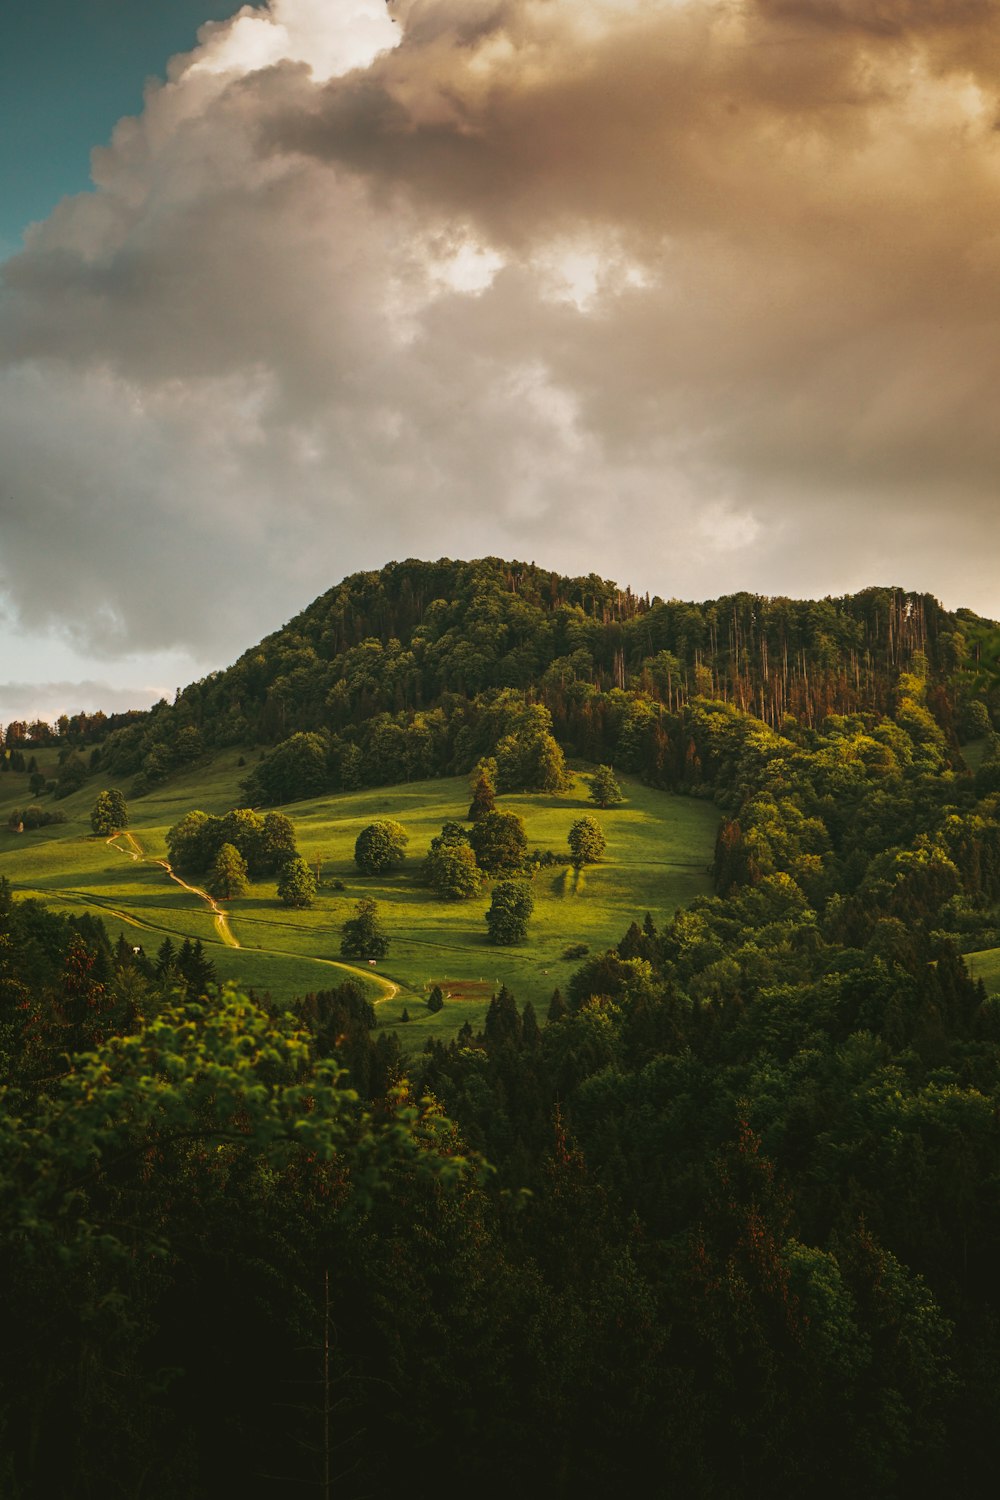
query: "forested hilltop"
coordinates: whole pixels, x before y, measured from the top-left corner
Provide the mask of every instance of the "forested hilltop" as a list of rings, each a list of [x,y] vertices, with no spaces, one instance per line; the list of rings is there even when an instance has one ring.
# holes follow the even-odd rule
[[[993,1496],[1000,1453],[1000,995],[1000,676],[996,636],[988,623],[894,590],[811,604],[737,597],[702,607],[642,600],[604,584],[489,562],[402,565],[346,581],[226,672],[193,687],[97,746],[93,775],[115,763],[147,789],[234,733],[248,752],[246,791],[260,804],[320,796],[366,781],[394,813],[392,784],[492,762],[498,783],[548,794],[567,754],[642,776],[651,786],[715,801],[720,822],[709,893],[677,911],[637,910],[612,949],[590,954],[542,1011],[499,983],[482,1021],[408,1059],[353,981],[278,1007],[265,995],[219,994],[200,946],[154,964],[93,918],[66,918],[0,888],[0,1270],[7,1288],[0,1345],[0,1491],[14,1499],[328,1495],[600,1496],[649,1492],[695,1499]]]
[[[465,771],[509,729],[518,704],[528,700],[543,707],[566,754],[615,763],[665,787],[693,781],[684,713],[695,697],[718,698],[776,728],[791,721],[813,729],[829,714],[884,713],[894,708],[898,675],[919,658],[928,677],[927,707],[949,738],[954,734],[955,698],[948,684],[975,648],[976,616],[948,613],[930,596],[880,588],[841,598],[804,602],[739,594],[700,605],[638,596],[594,575],[573,580],[530,565],[487,559],[475,562],[403,562],[346,579],[228,668],[201,681],[109,735],[100,759],[104,771],[138,778],[138,791],[158,783],[214,746],[249,743],[273,747],[304,734],[251,788],[257,800],[278,802],[325,791]]]

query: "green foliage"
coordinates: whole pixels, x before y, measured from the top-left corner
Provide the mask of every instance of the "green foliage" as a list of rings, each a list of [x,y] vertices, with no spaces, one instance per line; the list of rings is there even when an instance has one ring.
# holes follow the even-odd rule
[[[421,869],[421,879],[444,899],[457,900],[468,899],[478,894],[482,884],[483,876],[469,843],[468,835],[459,823],[450,820],[433,839]]]
[[[93,832],[99,836],[104,837],[128,827],[129,817],[126,801],[122,793],[118,789],[102,790],[98,795],[90,815],[90,821]]]
[[[492,943],[506,946],[525,942],[527,938],[527,923],[534,909],[534,901],[527,881],[500,879],[493,888],[491,904],[485,916],[489,939]]]
[[[427,1003],[428,1010],[433,1014],[440,1012],[444,1006],[444,995],[439,985],[435,985],[431,990]]]
[[[527,859],[528,843],[523,821],[517,814],[507,810],[489,812],[473,826],[469,836],[478,865],[491,876],[512,873],[522,869]]]
[[[383,819],[372,823],[362,830],[355,843],[354,854],[355,863],[364,874],[371,875],[383,874],[401,863],[405,857],[408,835],[399,823],[393,820]]]
[[[372,898],[362,898],[355,904],[355,915],[343,924],[340,951],[343,957],[371,960],[383,958],[389,950],[390,940],[381,924],[377,904]]]
[[[219,849],[214,861],[209,881],[209,889],[214,896],[225,899],[246,894],[249,887],[246,860],[232,844],[224,843]]]
[[[317,796],[327,789],[330,781],[329,767],[330,739],[322,733],[300,731],[277,745],[242,783],[242,791],[249,802],[273,805]]]
[[[600,808],[604,809],[623,803],[624,797],[620,785],[616,779],[611,767],[602,764],[590,779],[590,797]]]
[[[49,811],[35,805],[12,809],[8,817],[7,826],[13,831],[29,832],[41,827],[62,824],[67,821],[65,813],[60,810]]]
[[[569,783],[563,751],[547,728],[531,723],[502,738],[496,746],[497,784],[501,791],[555,792],[566,789]],[[549,714],[535,706],[536,716],[551,723]]]
[[[483,876],[471,847],[464,844],[444,846],[429,853],[424,866],[428,882],[440,897],[450,900],[468,900],[478,895],[482,887]]]
[[[992,722],[988,706],[982,699],[969,698],[963,706],[960,719],[960,739],[963,744],[992,733]]]
[[[307,908],[313,904],[316,894],[316,879],[314,873],[303,858],[297,856],[288,860],[281,868],[277,884],[277,895],[285,905],[296,908]]]
[[[263,817],[252,808],[236,808],[219,817],[193,809],[167,831],[166,839],[171,862],[181,872],[196,874],[212,866],[222,846],[227,843],[237,850],[252,875],[258,876],[278,870],[297,854],[293,825],[284,813],[272,812]]]
[[[598,821],[594,817],[586,816],[576,821],[571,827],[568,836],[568,842],[574,866],[579,869],[585,864],[600,861],[606,849],[606,837]]]

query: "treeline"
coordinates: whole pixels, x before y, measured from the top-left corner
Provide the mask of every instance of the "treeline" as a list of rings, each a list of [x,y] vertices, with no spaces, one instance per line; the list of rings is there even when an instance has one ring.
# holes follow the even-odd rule
[[[466,759],[460,737],[468,704],[487,706],[506,691],[548,709],[556,737],[570,755],[607,759],[632,704],[646,714],[679,716],[699,696],[730,703],[777,728],[789,720],[815,728],[831,713],[883,713],[892,709],[899,672],[923,663],[933,684],[929,708],[948,733],[953,733],[956,700],[948,682],[969,656],[979,623],[969,612],[948,613],[930,596],[883,588],[817,602],[739,594],[700,604],[639,597],[595,576],[572,579],[531,566],[488,559],[475,562],[406,562],[348,578],[226,670],[213,674],[107,738],[104,767],[150,786],[218,745],[275,745],[298,733],[327,735],[352,774],[353,755],[380,757],[383,780],[435,774]]]
[[[995,936],[1000,888],[1000,762],[989,758],[974,778],[953,764],[947,735],[929,708],[927,676],[901,675],[892,719],[833,715],[822,729],[783,735],[724,701],[687,705],[683,765],[723,806],[714,895],[672,915],[638,913],[613,950],[590,956],[542,1016],[501,987],[481,1028],[427,1048],[415,1083],[403,1085],[398,1051],[354,986],[304,998],[284,1017],[258,999],[203,999],[204,954],[138,956],[89,919],[74,923],[0,894],[0,999],[6,1091],[0,1095],[0,1247],[7,1290],[0,1364],[4,1493],[14,1496],[309,1494],[390,1495],[404,1474],[415,1493],[598,1495],[656,1485],[695,1500],[752,1500],[763,1493],[914,1498],[993,1494],[998,1453],[1000,1257],[1000,1001],[970,979],[959,952]],[[266,819],[230,813],[230,834],[261,840]],[[222,829],[198,819],[183,830],[195,842]]]

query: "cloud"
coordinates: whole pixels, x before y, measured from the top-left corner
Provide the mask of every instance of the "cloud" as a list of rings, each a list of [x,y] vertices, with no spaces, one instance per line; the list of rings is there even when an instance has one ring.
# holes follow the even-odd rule
[[[103,656],[171,646],[220,663],[351,570],[402,556],[517,554],[569,571],[599,570],[660,593],[707,596],[737,586],[805,595],[895,580],[1000,614],[993,557],[1000,537],[994,490],[1000,447],[997,419],[1000,139],[994,6],[985,3],[660,0],[399,0],[333,8],[316,0],[279,0],[214,27],[94,158],[96,192],[65,201],[5,269],[0,311],[1,588],[27,628],[61,630]]]
[[[126,687],[103,680],[82,680],[33,683],[14,681],[0,683],[0,727],[16,720],[30,722],[40,719],[53,724],[64,711],[70,713],[103,711],[108,714],[147,708],[165,695],[163,691],[149,686]]]

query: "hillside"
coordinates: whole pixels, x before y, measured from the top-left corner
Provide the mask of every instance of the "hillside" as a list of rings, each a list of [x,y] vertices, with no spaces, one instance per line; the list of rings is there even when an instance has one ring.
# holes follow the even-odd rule
[[[740,594],[702,603],[643,598],[595,576],[571,579],[525,564],[486,559],[475,562],[404,562],[346,579],[226,669],[180,691],[175,702],[117,720],[81,715],[59,721],[59,744],[78,748],[67,775],[85,774],[97,745],[103,770],[142,791],[195,763],[208,750],[248,744],[275,746],[299,733],[318,735],[306,779],[282,778],[266,792],[275,799],[466,772],[502,733],[502,722],[526,698],[544,708],[567,754],[612,763],[653,783],[673,787],[691,779],[683,715],[699,695],[726,701],[777,729],[789,721],[815,729],[828,714],[891,712],[899,674],[918,661],[930,672],[928,706],[948,735],[955,733],[956,697],[950,686],[956,671],[979,654],[987,626],[967,611],[948,613],[930,596],[876,588],[846,597],[805,602]],[[49,726],[11,724],[5,737],[13,748],[40,744]]]
[[[0,1479],[12,1495],[128,1493],[273,1496],[276,1486],[356,1496],[413,1492],[599,1496],[659,1486],[694,1500],[754,1500],[763,1494],[919,1500],[993,1495],[998,1460],[1000,1212],[1000,651],[989,623],[892,589],[803,605],[741,596],[706,606],[676,605],[490,560],[398,566],[346,581],[230,669],[130,723],[6,736],[0,799],[24,831],[0,833],[0,1254],[9,1295],[0,1391],[8,1441]],[[342,955],[338,936],[363,896],[374,896],[385,927]],[[566,864],[569,831],[586,813],[608,840],[599,863]],[[476,891],[426,881],[432,841]],[[585,782],[603,764],[625,798],[597,808]],[[276,887],[295,873],[305,894],[319,865],[314,904],[284,907]],[[389,819],[365,847],[379,855],[367,874],[354,858],[359,833]],[[483,911],[506,888],[506,917],[488,942]],[[227,974],[255,994],[218,992]]]
[[[305,911],[288,910],[276,897],[274,878],[253,883],[247,893],[224,903],[237,948],[222,942],[205,899],[172,883],[158,862],[168,856],[167,832],[192,806],[222,814],[240,801],[237,756],[224,753],[135,803],[126,840],[94,838],[89,821],[92,797],[86,789],[61,802],[68,821],[35,834],[17,835],[0,826],[0,873],[19,894],[41,897],[55,909],[97,915],[152,955],[165,938],[202,940],[221,980],[233,979],[285,1004],[308,991],[324,989],[352,974],[372,993],[380,1023],[397,1031],[406,1048],[421,1047],[429,1035],[452,1036],[465,1021],[481,1026],[491,994],[503,980],[544,1013],[554,988],[565,985],[580,962],[563,957],[573,943],[599,953],[615,943],[635,913],[651,912],[659,924],[697,895],[708,894],[719,812],[708,801],[671,797],[625,778],[626,803],[601,816],[610,840],[605,859],[577,877],[566,863],[541,871],[534,877],[535,907],[528,943],[499,951],[488,943],[483,917],[490,897],[444,903],[418,881],[419,869],[432,838],[449,819],[464,819],[470,796],[465,778],[412,783],[378,791],[340,794],[296,803],[292,810],[297,846],[311,866],[321,865],[322,883],[315,905]],[[576,775],[567,791],[502,796],[497,805],[522,817],[533,848],[566,851],[567,831],[575,819],[594,811],[583,776]],[[340,929],[362,895],[376,898],[393,947],[380,968],[401,992],[390,1004],[381,985],[339,961]],[[411,840],[405,867],[380,878],[362,876],[353,860],[354,840],[367,823],[389,816],[401,821]],[[450,1002],[437,1017],[426,1012],[426,997],[436,983],[446,989]],[[399,1015],[408,1005],[413,1025],[399,1029]]]

